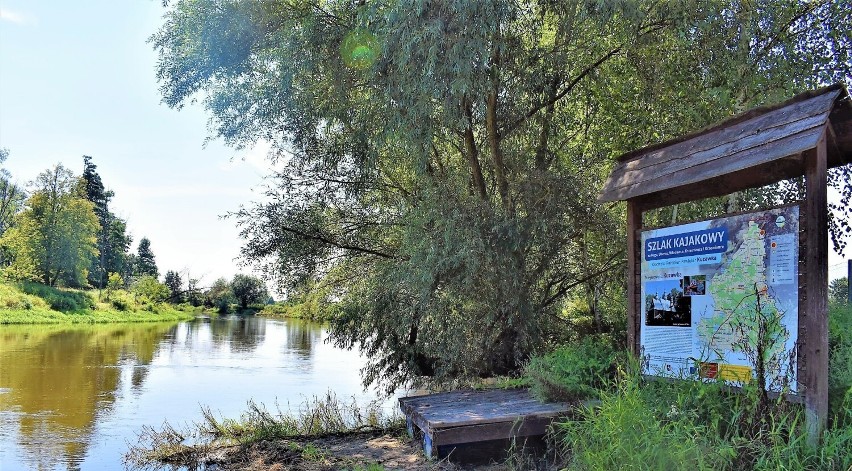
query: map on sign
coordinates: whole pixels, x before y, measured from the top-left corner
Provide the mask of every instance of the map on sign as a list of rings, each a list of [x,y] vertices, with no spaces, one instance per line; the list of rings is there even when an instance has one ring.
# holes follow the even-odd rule
[[[765,368],[766,387],[772,390],[787,388],[796,392],[795,348],[798,329],[798,252],[799,211],[797,205],[642,232],[641,271],[641,312],[640,339],[644,373],[653,375],[723,381],[743,384],[755,380],[755,365],[762,363]]]

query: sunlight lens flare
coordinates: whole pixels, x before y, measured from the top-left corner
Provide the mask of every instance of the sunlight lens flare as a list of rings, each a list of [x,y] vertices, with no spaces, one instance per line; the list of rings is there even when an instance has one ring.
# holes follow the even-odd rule
[[[371,67],[378,57],[380,52],[378,42],[374,35],[364,30],[355,30],[347,35],[344,39],[341,45],[341,56],[346,66],[359,70],[363,70]]]

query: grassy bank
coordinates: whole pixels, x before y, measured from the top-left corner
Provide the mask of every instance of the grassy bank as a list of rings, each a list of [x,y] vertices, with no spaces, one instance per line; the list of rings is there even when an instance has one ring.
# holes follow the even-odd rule
[[[157,322],[188,320],[193,318],[195,314],[192,310],[177,307],[163,303],[153,303],[138,299],[124,290],[92,291],[55,288],[35,283],[18,283],[0,282],[0,324],[68,324],[91,323]]]

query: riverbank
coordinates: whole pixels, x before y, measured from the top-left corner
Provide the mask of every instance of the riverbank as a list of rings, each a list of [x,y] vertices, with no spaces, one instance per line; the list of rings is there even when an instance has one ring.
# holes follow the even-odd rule
[[[100,291],[92,291],[55,288],[34,283],[18,283],[0,282],[0,324],[88,324],[154,322],[173,322],[193,319],[200,311],[193,308],[181,308],[164,303],[140,302],[124,290]]]
[[[124,457],[124,464],[131,469],[157,469],[169,467],[182,467],[193,469],[212,467],[219,470],[239,471],[280,470],[319,471],[343,470],[360,471],[404,470],[413,471],[440,470],[444,471],[457,470],[495,471],[511,468],[505,463],[487,463],[459,465],[444,460],[436,462],[428,460],[423,453],[420,442],[407,436],[403,418],[397,413],[387,414],[377,401],[364,406],[339,400],[335,394],[329,392],[323,397],[314,397],[290,412],[271,411],[251,401],[239,418],[218,418],[207,408],[202,409],[203,420],[188,427],[177,429],[167,423],[159,428],[145,426],[138,435],[139,442],[130,448]],[[548,470],[557,468],[544,466],[537,469]]]
[[[400,434],[350,433],[341,435],[318,438],[298,438],[283,440],[265,440],[247,445],[238,445],[218,449],[201,460],[207,465],[223,471],[336,471],[341,470],[364,471],[404,470],[409,471],[456,471],[460,470],[483,471],[495,471],[512,469],[508,464],[486,464],[461,466],[445,461],[434,462],[425,458],[419,443]]]

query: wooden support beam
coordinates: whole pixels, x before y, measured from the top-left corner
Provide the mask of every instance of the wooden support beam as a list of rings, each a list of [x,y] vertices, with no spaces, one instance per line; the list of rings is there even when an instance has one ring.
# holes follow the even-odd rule
[[[802,244],[804,268],[803,286],[800,286],[800,306],[799,319],[800,325],[805,327],[799,330],[804,336],[799,338],[802,360],[799,380],[804,388],[807,432],[810,443],[816,447],[827,424],[828,406],[828,348],[827,313],[828,257],[827,229],[828,225],[827,206],[827,156],[826,133],[814,148],[805,155],[806,197],[803,205],[804,213],[801,223],[805,239]]]
[[[640,271],[641,263],[641,240],[640,233],[642,225],[643,204],[635,200],[627,200],[627,317],[627,341],[629,351],[637,357],[640,353],[640,343],[641,307],[640,299],[641,293]]]

